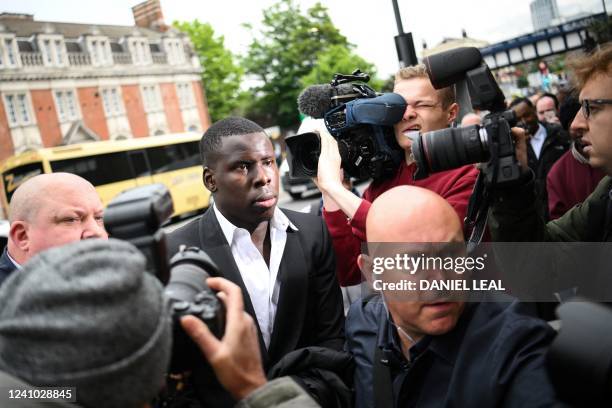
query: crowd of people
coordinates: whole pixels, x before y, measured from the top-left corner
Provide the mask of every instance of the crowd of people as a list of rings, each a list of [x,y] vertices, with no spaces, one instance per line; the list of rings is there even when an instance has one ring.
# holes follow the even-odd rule
[[[322,216],[278,208],[279,176],[273,147],[263,128],[248,119],[231,117],[218,121],[204,133],[200,145],[204,187],[211,192],[214,204],[201,216],[168,234],[167,246],[170,256],[186,245],[203,249],[221,272],[207,281],[224,305],[225,331],[218,339],[203,321],[193,316],[174,318],[160,281],[146,271],[146,258],[132,245],[109,237],[104,228],[102,204],[92,184],[74,174],[58,173],[40,175],[27,180],[15,192],[9,206],[10,235],[0,263],[0,406],[49,406],[28,391],[56,386],[75,393],[68,398],[56,398],[55,406],[71,406],[57,399],[70,399],[82,407],[434,407],[563,406],[547,372],[546,353],[556,333],[544,319],[519,300],[508,297],[477,301],[451,297],[429,298],[425,292],[407,300],[390,290],[370,291],[351,305],[345,318],[340,287],[374,281],[373,258],[391,256],[385,243],[464,243],[464,220],[479,169],[471,164],[416,180],[409,133],[442,129],[457,123],[479,123],[479,114],[466,115],[461,122],[454,87],[434,90],[424,66],[402,68],[397,74],[393,91],[403,97],[407,105],[402,120],[395,125],[395,139],[406,155],[393,177],[372,182],[360,198],[345,185],[337,142],[323,126],[314,125],[322,143],[316,182],[323,196]],[[576,90],[560,99],[552,93],[509,101],[519,123],[512,130],[521,175],[517,183],[492,191],[487,238],[496,242],[612,241],[612,46],[602,46],[599,50],[571,62]],[[181,373],[170,372],[173,342],[181,329],[197,346],[199,354]],[[388,284],[400,283],[406,276],[391,272],[380,277]]]

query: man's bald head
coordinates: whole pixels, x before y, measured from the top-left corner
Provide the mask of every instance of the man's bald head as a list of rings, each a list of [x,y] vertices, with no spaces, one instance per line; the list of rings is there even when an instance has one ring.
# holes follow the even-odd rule
[[[45,198],[55,196],[67,189],[83,189],[83,191],[88,191],[95,190],[94,186],[86,180],[79,176],[69,173],[52,173],[38,175],[27,180],[14,191],[9,207],[9,220],[11,223],[17,220],[31,221],[43,203]]]
[[[457,214],[451,205],[439,195],[423,188],[411,186],[399,186],[387,191],[376,199],[369,210],[366,223],[366,233],[368,242],[461,242],[463,239],[461,223]]]
[[[36,176],[28,180],[18,187],[12,197],[9,207],[9,219],[11,224],[7,248],[12,259],[21,264],[40,251],[53,247],[88,238],[104,238],[108,237],[103,225],[103,205],[93,185],[86,180],[76,175],[68,173],[50,173]]]

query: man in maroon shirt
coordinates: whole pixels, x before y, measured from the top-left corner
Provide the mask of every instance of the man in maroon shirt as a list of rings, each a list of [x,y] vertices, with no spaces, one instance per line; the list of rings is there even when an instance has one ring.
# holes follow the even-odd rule
[[[437,193],[451,204],[462,220],[465,216],[470,196],[478,173],[474,166],[470,165],[447,171],[433,174],[425,179],[414,181],[413,176],[416,170],[416,165],[411,154],[411,140],[407,134],[412,131],[425,132],[446,128],[456,119],[459,108],[455,100],[455,93],[452,87],[436,90],[432,86],[424,66],[418,65],[401,69],[396,75],[394,91],[405,98],[407,105],[403,118],[395,127],[395,134],[398,144],[405,150],[405,158],[394,176],[388,179],[373,182],[365,191],[361,199],[342,186],[341,161],[336,142],[325,129],[320,129],[321,139],[321,154],[319,161],[317,183],[323,195],[324,207],[323,215],[332,237],[337,263],[337,274],[340,285],[345,286],[361,283],[361,275],[356,260],[361,251],[361,244],[366,238],[365,220],[372,201],[384,192],[398,185],[412,185],[422,187]]]

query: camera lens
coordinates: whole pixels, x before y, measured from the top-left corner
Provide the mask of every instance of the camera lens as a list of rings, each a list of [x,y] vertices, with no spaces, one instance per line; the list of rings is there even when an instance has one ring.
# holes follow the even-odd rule
[[[165,292],[168,297],[175,301],[193,302],[197,294],[205,290],[209,290],[206,284],[206,280],[209,276],[204,270],[196,265],[185,263],[183,263],[173,267],[169,282],[165,288]]]
[[[425,133],[416,138],[412,145],[412,152],[418,167],[417,177],[426,177],[429,173],[453,169],[467,164],[483,162],[489,160],[489,155],[485,130],[478,125],[472,125],[465,127],[444,129]]]
[[[320,154],[320,143],[319,134],[312,132],[305,133],[291,136],[284,138],[288,148],[288,155],[287,157],[292,176],[297,177],[316,177],[318,165],[318,158]]]

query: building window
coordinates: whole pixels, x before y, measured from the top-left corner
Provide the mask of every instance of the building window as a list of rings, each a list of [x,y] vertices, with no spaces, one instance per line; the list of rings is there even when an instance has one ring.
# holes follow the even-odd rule
[[[31,125],[31,117],[28,99],[26,93],[13,93],[3,95],[9,123],[11,127]]]
[[[73,91],[69,90],[59,90],[54,93],[60,122],[72,121],[78,119],[78,112],[76,106],[75,96]]]
[[[8,65],[13,66],[17,65],[13,45],[14,40],[12,39],[5,39],[5,48],[7,53],[8,59]]]
[[[17,52],[18,52],[16,45],[16,40],[12,38],[8,38],[4,37],[3,39],[0,39],[0,66],[13,67],[19,66],[18,56]]]
[[[64,66],[66,62],[64,47],[63,41],[61,39],[49,38],[44,38],[39,41],[39,48],[41,49],[45,66]]]
[[[55,44],[56,61],[58,65],[63,65],[64,57],[63,59],[63,54],[62,45],[61,41],[57,40],[56,39]]]
[[[115,116],[119,115],[123,113],[123,106],[121,100],[121,96],[118,88],[108,88],[102,90],[103,104],[105,111],[107,116]]]
[[[53,55],[51,49],[51,41],[49,40],[44,40],[43,43],[43,47],[46,61],[49,65],[53,63]]]
[[[168,63],[172,65],[181,64],[185,63],[185,56],[183,47],[180,40],[165,40],[165,49],[168,59]]]
[[[148,42],[144,40],[133,40],[130,42],[131,48],[132,58],[135,65],[141,65],[146,64],[151,62],[151,57],[150,55]]]
[[[188,108],[194,106],[194,102],[193,97],[192,88],[190,83],[180,83],[176,85],[178,94],[179,104],[181,108]]]
[[[147,112],[152,112],[161,110],[161,102],[157,85],[142,85],[142,91],[145,110]]]
[[[113,61],[109,50],[110,46],[108,40],[101,38],[91,38],[88,44],[89,44],[88,48],[92,63],[95,66],[101,66],[112,65]]]

